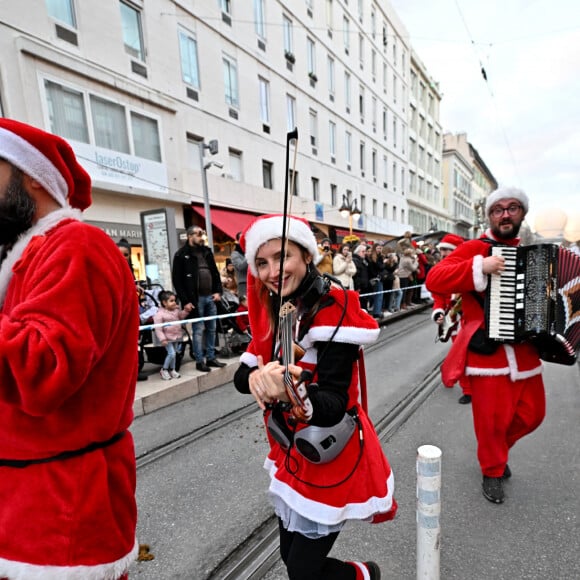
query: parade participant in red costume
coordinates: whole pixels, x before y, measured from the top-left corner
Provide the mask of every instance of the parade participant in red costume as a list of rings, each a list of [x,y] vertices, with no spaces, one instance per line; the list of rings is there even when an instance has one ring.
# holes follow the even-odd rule
[[[461,315],[461,294],[442,295],[437,293],[433,294],[432,320],[440,326],[439,331],[441,334],[441,340],[445,341],[448,340],[447,334],[449,334],[452,342],[457,334]],[[453,234],[445,234],[437,246],[441,256],[441,260],[445,258],[461,244],[465,241],[463,237]],[[457,400],[461,404],[467,404],[471,403],[471,388],[468,377],[464,376],[458,381],[464,394]]]
[[[137,372],[138,306],[132,276],[116,245],[102,230],[82,223],[82,211],[91,204],[91,180],[77,161],[71,147],[63,139],[17,121],[0,118],[0,454],[0,578],[36,578],[46,580],[109,580],[123,578],[136,555],[135,454],[130,427]]]
[[[297,218],[289,218],[282,284],[279,290],[283,216],[258,217],[244,232],[242,243],[248,262],[248,297],[250,322],[253,339],[243,355],[233,383],[240,392],[252,394],[263,410],[270,447],[265,466],[271,477],[269,493],[279,520],[281,554],[291,580],[369,580],[380,579],[380,568],[373,562],[344,562],[327,556],[345,522],[354,519],[379,523],[393,518],[398,507],[393,497],[394,482],[391,470],[371,422],[359,403],[359,348],[375,341],[379,333],[377,322],[361,309],[357,293],[343,288],[320,275],[315,265],[319,258],[316,241],[307,221]],[[278,291],[284,303],[296,306],[297,323],[291,325],[294,340],[304,352],[297,364],[289,364],[288,369],[296,382],[303,379],[305,369],[311,373],[306,389],[311,412],[304,422],[292,420],[293,410],[284,382],[285,367],[278,359],[279,352],[274,344],[279,308]],[[353,419],[354,432],[343,440],[344,446],[335,458],[323,463],[298,451],[299,442],[327,427],[332,431]]]
[[[483,476],[483,495],[491,502],[500,503],[504,501],[504,481],[512,475],[507,463],[509,450],[519,439],[536,429],[541,423],[545,414],[545,396],[542,378],[542,365],[535,347],[531,343],[502,344],[485,339],[484,295],[490,276],[504,271],[505,261],[503,257],[490,255],[492,244],[519,246],[519,231],[528,209],[528,197],[523,191],[515,188],[500,188],[491,193],[487,199],[486,212],[491,226],[479,239],[465,242],[432,269],[427,277],[427,286],[431,292],[447,295],[458,292],[462,294],[462,314],[461,329],[442,367],[442,376],[445,386],[451,386],[465,374],[469,377],[472,389],[472,407],[479,462]]]

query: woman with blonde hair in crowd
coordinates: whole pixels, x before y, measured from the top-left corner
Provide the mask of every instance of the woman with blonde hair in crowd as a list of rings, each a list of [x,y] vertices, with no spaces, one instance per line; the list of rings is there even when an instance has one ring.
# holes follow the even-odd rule
[[[336,278],[340,280],[344,288],[349,289],[354,289],[354,285],[353,278],[358,270],[352,258],[352,252],[349,244],[342,244],[339,252],[336,253],[333,260],[333,273]]]

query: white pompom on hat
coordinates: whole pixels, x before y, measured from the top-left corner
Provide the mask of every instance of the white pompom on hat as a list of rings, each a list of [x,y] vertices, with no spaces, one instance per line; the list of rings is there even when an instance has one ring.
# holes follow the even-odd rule
[[[527,213],[529,208],[529,198],[523,190],[513,187],[500,187],[494,191],[487,197],[486,204],[486,215],[489,215],[491,208],[497,203],[502,200],[511,199],[515,199],[519,201],[524,209],[524,213]]]
[[[72,148],[65,140],[58,136],[21,122],[5,118],[0,118],[0,157],[19,169],[24,173],[35,180],[58,202],[61,207],[71,207],[83,210],[91,205],[91,177],[78,162]]]
[[[244,252],[251,273],[256,277],[258,276],[255,260],[258,249],[266,242],[273,239],[281,239],[283,231],[283,216],[279,214],[271,214],[259,217],[250,224],[243,233],[240,239],[240,244]],[[314,264],[318,263],[321,258],[317,245],[316,239],[307,220],[297,217],[289,216],[286,223],[287,229],[287,239],[306,249],[312,257]]]

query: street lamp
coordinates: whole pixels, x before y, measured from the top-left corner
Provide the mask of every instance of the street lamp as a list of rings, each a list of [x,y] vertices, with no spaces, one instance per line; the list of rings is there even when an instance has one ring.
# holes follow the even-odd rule
[[[360,218],[361,212],[357,206],[357,200],[351,200],[351,192],[349,191],[345,196],[343,193],[343,199],[342,204],[339,210],[340,215],[344,218],[349,218],[349,235],[352,236],[353,226],[353,218],[356,222]]]
[[[207,169],[214,165],[219,168],[223,168],[223,164],[215,161],[209,161],[208,163],[204,163],[204,152],[207,148],[213,156],[218,153],[218,140],[212,140],[207,144],[202,141],[199,146],[200,162],[200,166],[202,170],[202,181],[204,201],[205,225],[208,238],[208,246],[213,253],[213,236],[210,212],[209,196],[208,192],[207,177],[206,173]]]

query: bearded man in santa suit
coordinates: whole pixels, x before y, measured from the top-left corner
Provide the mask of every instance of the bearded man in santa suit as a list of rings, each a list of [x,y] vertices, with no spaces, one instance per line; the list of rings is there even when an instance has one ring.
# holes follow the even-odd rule
[[[66,140],[14,120],[0,119],[0,560],[0,578],[41,578],[45,580],[110,580],[124,577],[136,554],[135,456],[132,437],[129,432],[137,373],[138,312],[133,279],[116,245],[103,231],[82,222],[82,211],[91,204],[91,181]]]
[[[519,231],[529,207],[528,197],[522,190],[514,188],[499,188],[489,195],[486,202],[486,213],[490,226],[479,239],[465,242],[429,271],[426,287],[432,292],[447,295],[461,292],[462,300],[461,328],[442,366],[442,378],[445,386],[451,386],[465,374],[470,380],[475,434],[477,439],[477,454],[483,478],[482,487],[484,497],[494,503],[504,503],[504,483],[512,474],[507,462],[509,451],[517,441],[537,428],[545,417],[545,394],[542,376],[542,365],[536,347],[528,342],[511,344],[493,343],[485,339],[484,298],[490,275],[500,274],[505,268],[505,258],[491,255],[492,244],[515,246],[520,244]]]

